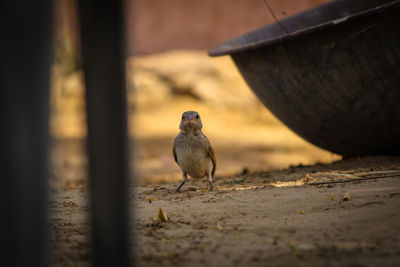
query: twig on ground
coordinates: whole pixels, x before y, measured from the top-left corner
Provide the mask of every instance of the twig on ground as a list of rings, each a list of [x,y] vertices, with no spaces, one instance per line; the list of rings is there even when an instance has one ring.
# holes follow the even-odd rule
[[[225,196],[235,200],[244,202],[248,202],[248,200],[245,200],[241,199],[228,195]]]
[[[370,180],[390,178],[400,177],[400,175],[398,172],[397,174],[389,175],[376,176],[362,177],[350,179],[342,180],[334,180],[321,182],[317,182],[305,183],[308,185],[321,185],[325,184],[344,183],[357,181]]]

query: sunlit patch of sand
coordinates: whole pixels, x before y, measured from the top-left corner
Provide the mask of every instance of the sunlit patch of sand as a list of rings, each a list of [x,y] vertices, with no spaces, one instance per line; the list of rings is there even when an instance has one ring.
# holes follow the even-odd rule
[[[301,180],[292,181],[282,182],[278,181],[278,182],[272,183],[269,185],[276,187],[286,187],[301,186],[305,184],[304,181],[305,180],[299,179]]]
[[[217,191],[242,191],[256,189],[264,188],[268,186],[269,185],[263,184],[259,185],[255,185],[247,186],[234,187],[233,189],[230,185],[230,188],[229,186],[225,187],[226,186],[220,186],[216,187]]]
[[[293,181],[281,181],[256,185],[242,186],[236,187],[228,186],[230,187],[218,186],[217,189],[219,191],[238,191],[251,190],[264,188],[269,186],[276,187],[292,187],[301,186],[305,185],[305,184],[304,180],[300,179],[299,180]]]

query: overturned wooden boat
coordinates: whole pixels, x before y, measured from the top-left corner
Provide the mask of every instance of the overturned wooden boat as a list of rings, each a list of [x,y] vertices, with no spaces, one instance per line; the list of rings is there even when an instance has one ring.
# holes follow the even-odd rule
[[[209,51],[210,56],[230,55],[249,86],[270,111],[295,132],[310,142],[320,147],[345,156],[359,156],[377,154],[400,155],[400,1],[376,0],[339,0],[309,10],[271,25],[266,26],[223,44]]]

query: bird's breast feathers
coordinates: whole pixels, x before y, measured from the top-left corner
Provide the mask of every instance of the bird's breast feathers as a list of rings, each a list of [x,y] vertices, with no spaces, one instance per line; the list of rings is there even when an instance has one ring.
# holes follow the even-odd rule
[[[190,176],[195,177],[204,177],[213,168],[213,164],[208,154],[207,149],[209,144],[207,138],[200,136],[180,136],[178,135],[175,141],[174,146],[178,164],[183,171],[187,172]]]

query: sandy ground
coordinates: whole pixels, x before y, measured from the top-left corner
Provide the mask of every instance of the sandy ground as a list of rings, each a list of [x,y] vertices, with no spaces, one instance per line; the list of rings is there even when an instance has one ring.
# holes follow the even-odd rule
[[[143,266],[338,266],[399,266],[400,262],[400,158],[370,157],[361,159],[344,160],[325,165],[297,166],[278,171],[252,173],[227,177],[218,177],[215,182],[217,192],[208,192],[205,180],[190,180],[179,194],[174,191],[178,183],[159,185],[145,185],[134,187],[130,200],[133,213],[132,227],[136,232],[136,237],[132,237],[136,244],[136,261]],[[90,258],[88,235],[90,228],[87,222],[87,213],[90,209],[86,201],[86,189],[56,189],[52,191],[50,228],[51,232],[52,266],[87,266]],[[394,177],[332,184],[332,181],[353,179],[360,176],[367,177],[390,176]],[[160,223],[158,216],[160,207],[167,215],[168,221]],[[317,182],[327,183],[320,185],[309,185]]]
[[[129,125],[133,155],[131,165],[134,172],[130,202],[133,215],[132,226],[136,234],[132,239],[136,253],[135,260],[143,266],[388,266],[400,266],[400,157],[374,157],[341,160],[341,157],[307,143],[276,120],[248,89],[229,58],[209,59],[205,52],[176,51],[163,54],[134,58],[128,62],[129,85],[136,88],[129,92]],[[87,218],[90,208],[87,202],[87,159],[85,155],[84,99],[80,73],[63,74],[61,69],[55,65],[53,78],[51,133],[53,137],[51,156],[51,176],[49,209],[51,214],[49,223],[51,258],[51,266],[88,266],[90,261],[90,229]],[[177,133],[181,113],[186,110],[197,110],[202,117],[205,132],[215,149],[218,165],[215,180],[216,192],[209,192],[205,179],[191,180],[183,187],[182,193],[174,192],[181,178],[179,169],[172,157],[172,142]],[[161,223],[157,218],[160,207],[170,219]],[[362,176],[366,180],[349,182]],[[391,177],[373,179],[382,175]],[[345,179],[346,183],[333,183]],[[310,185],[318,182],[325,183],[320,185]]]

